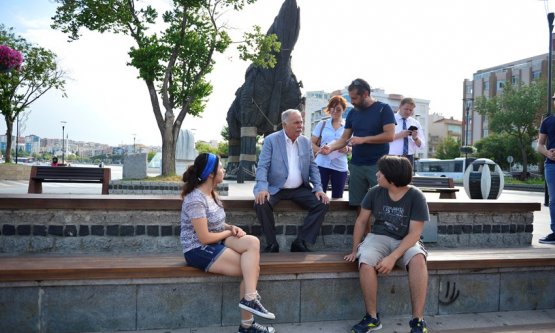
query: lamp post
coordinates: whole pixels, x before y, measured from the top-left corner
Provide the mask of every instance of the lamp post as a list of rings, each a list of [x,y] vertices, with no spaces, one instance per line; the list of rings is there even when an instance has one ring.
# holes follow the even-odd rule
[[[65,124],[68,122],[64,121],[61,121],[62,127],[62,165],[65,165]]]
[[[470,102],[467,101],[466,110],[466,115],[465,134],[465,146],[468,146],[469,144],[469,134],[470,116]]]
[[[133,134],[133,153],[136,153],[136,143],[135,145],[136,141],[136,134]]]
[[[16,117],[16,130],[15,147],[15,163],[18,164],[18,151],[19,127],[19,114],[17,114]]]

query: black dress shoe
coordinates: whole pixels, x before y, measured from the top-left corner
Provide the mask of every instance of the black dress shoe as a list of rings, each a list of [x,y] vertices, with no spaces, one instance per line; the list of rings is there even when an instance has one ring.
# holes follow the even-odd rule
[[[291,245],[291,252],[312,252],[306,245],[305,241],[299,240],[295,240]]]
[[[269,245],[265,248],[263,252],[266,253],[278,253],[279,251],[279,245],[278,243],[274,243],[270,245]]]

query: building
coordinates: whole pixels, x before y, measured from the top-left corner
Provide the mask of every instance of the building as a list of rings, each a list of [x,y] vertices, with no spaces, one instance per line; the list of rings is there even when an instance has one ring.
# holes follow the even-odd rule
[[[450,137],[462,143],[463,136],[462,133],[462,121],[456,120],[452,118],[445,118],[438,114],[435,113],[429,116],[429,125],[427,140],[427,152],[429,157],[436,157],[437,147],[445,138]]]
[[[311,91],[306,93],[305,120],[304,136],[310,137],[315,126],[323,119],[330,117],[322,111],[327,105],[328,101],[332,96],[339,95],[343,96],[347,101],[347,108],[343,116],[344,119],[353,108],[351,103],[347,88],[327,93],[323,91]],[[377,88],[372,90],[371,96],[378,101],[389,104],[394,111],[398,109],[401,101],[405,96],[397,94],[386,94],[384,89]],[[413,116],[419,121],[426,133],[428,130],[429,100],[414,98],[416,105]],[[425,150],[418,153],[416,158],[428,158],[428,151]]]
[[[514,84],[522,83],[527,84],[535,80],[548,78],[548,54],[544,54],[480,70],[473,74],[473,80],[465,79],[463,83],[463,98],[462,113],[464,138],[463,145],[471,145],[483,138],[489,135],[488,117],[483,117],[473,110],[473,101],[480,96],[490,98],[501,94],[505,85],[509,83]]]

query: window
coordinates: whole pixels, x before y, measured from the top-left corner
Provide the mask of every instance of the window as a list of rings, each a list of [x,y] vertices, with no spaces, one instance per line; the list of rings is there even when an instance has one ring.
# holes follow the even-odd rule
[[[541,71],[537,70],[536,71],[532,71],[532,78],[533,80],[537,80],[541,78]]]
[[[517,76],[513,75],[511,78],[511,82],[514,86],[515,85],[519,82],[519,78]]]

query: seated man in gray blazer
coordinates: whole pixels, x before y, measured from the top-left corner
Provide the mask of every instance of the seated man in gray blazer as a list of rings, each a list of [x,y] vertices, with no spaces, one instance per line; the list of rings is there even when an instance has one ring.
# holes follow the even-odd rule
[[[256,213],[266,239],[267,246],[263,252],[279,252],[279,247],[275,233],[275,222],[273,214],[273,208],[281,199],[292,200],[309,211],[297,236],[291,247],[291,252],[309,252],[305,242],[314,244],[328,208],[329,199],[322,188],[318,168],[314,161],[310,140],[302,135],[303,121],[300,111],[294,109],[290,109],[283,112],[281,116],[283,130],[268,135],[265,139],[259,159],[256,172],[256,183],[254,189]]]

